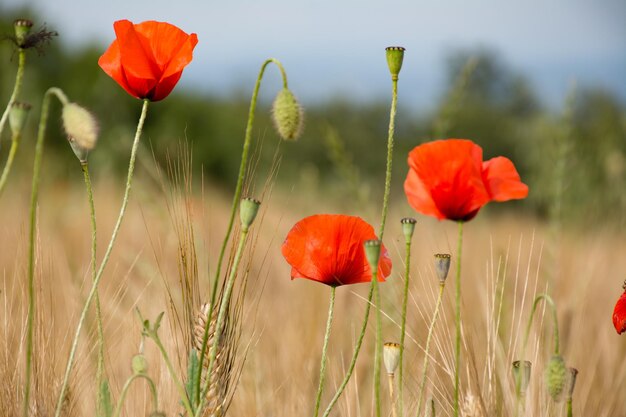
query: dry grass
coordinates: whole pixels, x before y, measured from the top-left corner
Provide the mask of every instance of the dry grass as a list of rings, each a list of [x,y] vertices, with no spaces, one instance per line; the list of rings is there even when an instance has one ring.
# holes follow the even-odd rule
[[[574,399],[574,416],[626,417],[626,343],[616,335],[609,319],[626,270],[626,240],[606,229],[588,233],[564,231],[558,240],[550,228],[533,220],[515,217],[491,218],[485,213],[466,225],[463,267],[463,310],[462,401],[466,416],[513,415],[511,361],[520,358],[522,333],[535,294],[548,291],[557,303],[563,357],[580,371]],[[208,269],[214,270],[231,198],[209,187],[191,199],[168,198],[150,179],[138,177],[135,184],[129,210],[100,289],[106,340],[106,371],[115,399],[131,373],[130,363],[141,343],[141,326],[134,313],[135,306],[149,319],[166,310],[161,336],[183,376],[191,337],[174,320],[186,321],[194,312],[181,309],[186,305],[197,307],[208,298]],[[263,204],[262,222],[254,226],[253,253],[247,253],[247,302],[238,317],[242,325],[239,354],[248,354],[229,413],[250,416],[300,416],[312,411],[329,289],[307,280],[289,281],[289,269],[280,254],[280,243],[293,223],[308,214],[336,211],[331,203],[294,192],[274,196]],[[48,416],[56,398],[59,378],[65,364],[69,342],[90,282],[88,210],[78,167],[76,185],[44,183],[40,202],[39,249],[37,259],[38,306],[33,394],[34,416]],[[0,416],[19,415],[23,361],[23,329],[26,313],[25,273],[28,194],[17,192],[28,188],[25,184],[13,183],[0,204],[1,267],[0,296]],[[438,283],[432,265],[432,253],[455,252],[456,226],[419,217],[414,240],[404,388],[405,415],[414,415],[427,326],[433,311]],[[364,307],[367,285],[339,288],[329,351],[329,374],[323,405],[330,399],[346,368]],[[427,394],[434,399],[438,417],[450,415],[453,386],[453,279],[449,279],[440,319],[436,327]],[[394,202],[385,239],[394,261],[394,273],[382,287],[385,340],[398,341],[404,246],[399,219],[411,213],[403,200]],[[541,369],[549,357],[551,324],[547,313],[537,315],[527,351],[533,366],[525,416],[565,415],[565,408],[547,399]],[[94,415],[95,333],[94,319],[81,339],[77,364],[71,383],[67,416]],[[333,414],[349,417],[371,416],[373,331],[371,326],[354,376]],[[96,177],[95,196],[99,233],[99,247],[104,249],[119,208],[120,188]],[[156,379],[162,410],[170,417],[181,411],[176,392],[152,343],[145,341],[150,375]],[[151,403],[148,389],[139,383],[131,391],[124,409],[127,416],[148,415]],[[180,269],[181,235],[187,252],[193,246],[198,257]],[[197,275],[186,296],[195,300],[189,305],[181,288],[185,272]],[[356,212],[374,225],[379,215],[375,212]]]

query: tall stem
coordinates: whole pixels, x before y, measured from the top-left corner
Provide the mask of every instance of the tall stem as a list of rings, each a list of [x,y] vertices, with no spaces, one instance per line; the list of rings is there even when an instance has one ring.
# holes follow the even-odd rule
[[[33,174],[31,190],[29,235],[28,266],[27,290],[28,292],[28,308],[26,329],[26,344],[25,383],[22,413],[24,417],[28,417],[31,381],[32,365],[33,338],[33,326],[35,307],[34,274],[35,263],[36,241],[35,236],[37,217],[37,208],[39,189],[41,167],[43,155],[45,134],[49,111],[51,97],[56,96],[63,104],[67,104],[67,99],[64,93],[58,88],[50,88],[45,92],[42,104],[42,110],[38,129],[33,168]]]
[[[380,294],[377,275],[377,271],[372,270],[372,284],[374,292],[374,296],[376,312],[376,338],[374,364],[374,383],[375,407],[376,417],[381,417],[380,382],[380,374],[382,350],[382,315],[380,305]]]
[[[7,161],[3,170],[2,175],[0,178],[0,196],[3,192],[8,178],[8,175],[12,167],[15,155],[19,146],[20,138],[21,134],[19,134],[12,138],[12,142]]]
[[[314,413],[314,417],[318,417],[322,394],[323,392],[325,377],[326,361],[328,344],[329,340],[333,316],[335,300],[336,287],[332,285],[331,289],[329,305],[328,315],[322,351],[321,361],[320,368],[320,377],[316,399]]]
[[[81,162],[81,168],[83,172],[90,212],[91,230],[91,260],[92,282],[95,282],[96,276],[96,268],[97,232],[96,217],[92,186],[89,171],[88,162]],[[97,363],[96,378],[96,386],[100,388],[104,372],[104,336],[103,325],[100,301],[98,292],[96,289],[95,298],[95,307],[98,338]],[[99,389],[96,408],[99,414],[102,404],[102,400]]]
[[[76,352],[80,333],[84,324],[88,309],[97,291],[97,287],[107,264],[121,225],[126,209],[128,203],[134,170],[136,155],[140,138],[143,130],[143,126],[146,118],[149,102],[146,98],[143,102],[142,109],[131,151],[128,173],[126,183],[126,187],[120,212],[109,243],[104,256],[92,285],[90,292],[84,305],[74,337],[66,367],[64,378],[57,402],[55,417],[59,417],[60,414]]]
[[[402,417],[404,409],[403,402],[403,374],[404,376],[403,368],[404,348],[406,332],[406,320],[408,301],[408,294],[410,274],[411,248],[412,239],[408,239],[406,242],[405,266],[404,277],[404,286],[402,306],[400,341],[399,369],[398,382],[399,387],[398,390],[398,406],[400,410],[399,416]]]
[[[458,244],[457,255],[456,282],[455,280],[456,288],[456,328],[455,361],[455,367],[454,408],[454,416],[458,417],[459,413],[460,363],[461,339],[461,273],[462,253],[463,221],[458,221]]]
[[[26,59],[26,51],[20,47],[18,50],[18,66],[17,71],[16,78],[13,90],[6,108],[2,115],[0,119],[0,139],[10,112],[11,108],[13,104],[17,99],[20,93],[23,82],[23,78]]]
[[[428,334],[425,349],[425,355],[423,363],[422,379],[420,383],[418,405],[416,409],[416,416],[420,416],[421,412],[422,403],[425,390],[425,386],[428,366],[430,354],[430,345],[433,333],[434,333],[434,327],[438,317],[438,313],[442,302],[444,287],[445,289],[445,281],[440,283],[439,291],[434,313],[429,326]]]
[[[383,200],[383,206],[381,216],[381,221],[378,239],[382,241],[384,232],[388,209],[391,181],[393,154],[395,126],[395,121],[397,110],[397,95],[398,88],[397,86],[398,82],[395,78],[392,82],[392,99],[388,132],[387,151],[386,173],[385,182],[385,188]]]

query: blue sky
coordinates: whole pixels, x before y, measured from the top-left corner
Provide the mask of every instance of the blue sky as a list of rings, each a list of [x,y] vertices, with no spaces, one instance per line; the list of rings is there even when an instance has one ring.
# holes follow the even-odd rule
[[[291,88],[304,101],[322,101],[336,96],[348,95],[357,101],[388,97],[389,85],[384,50],[385,46],[400,45],[407,48],[401,79],[400,102],[412,108],[429,107],[445,87],[445,58],[453,49],[485,47],[495,50],[511,68],[529,76],[533,86],[547,103],[558,107],[572,81],[584,86],[598,86],[614,91],[626,102],[626,0],[530,0],[514,2],[505,0],[376,1],[360,0],[277,0],[257,1],[235,0],[217,2],[189,0],[110,0],[106,2],[88,0],[2,0],[5,6],[31,5],[44,15],[49,25],[60,32],[63,41],[74,46],[96,41],[105,47],[113,38],[112,22],[123,17],[137,22],[151,19],[168,21],[200,37],[193,61],[184,74],[182,84],[187,87],[225,95],[234,90],[246,93],[251,90],[260,64],[266,57],[276,57],[283,62],[289,75]]]

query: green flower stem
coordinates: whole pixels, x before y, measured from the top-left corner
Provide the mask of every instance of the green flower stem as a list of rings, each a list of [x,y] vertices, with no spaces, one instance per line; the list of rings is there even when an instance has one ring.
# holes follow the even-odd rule
[[[573,411],[572,402],[572,398],[569,398],[567,401],[567,417],[573,417]]]
[[[155,384],[154,383],[151,378],[144,374],[135,374],[128,379],[125,384],[120,395],[120,398],[114,411],[111,417],[119,417],[121,413],[122,407],[129,389],[132,383],[133,382],[138,379],[141,378],[145,379],[150,389],[152,395],[153,403],[153,411],[158,410],[158,396]]]
[[[233,263],[220,304],[220,308],[218,314],[215,329],[214,341],[209,352],[209,363],[206,371],[206,375],[211,375],[215,364],[218,348],[220,344],[222,335],[222,329],[224,325],[230,304],[230,300],[234,284],[238,269],[243,253],[247,236],[249,232],[249,228],[242,228],[237,249]],[[195,416],[200,417],[202,413],[206,396],[211,381],[208,377],[206,383],[202,390],[202,394],[199,401]],[[206,348],[206,337],[203,344],[203,353]],[[209,335],[207,330],[208,324],[205,328],[205,336]],[[201,356],[200,364],[202,364],[203,357]]]
[[[398,80],[392,80],[392,100],[390,112],[390,118],[388,131],[387,152],[385,187],[382,212],[381,217],[381,222],[378,239],[382,241],[384,232],[386,219],[388,210],[390,189],[391,185],[392,164],[394,143],[395,121],[397,110],[397,96],[398,88],[397,86]]]
[[[7,120],[9,116],[10,111],[13,104],[17,99],[21,90],[22,85],[26,59],[26,51],[20,47],[18,50],[18,67],[14,87],[7,106],[0,119],[0,139]]]
[[[143,129],[143,126],[146,118],[149,100],[144,99],[142,109],[131,151],[126,187],[120,212],[108,246],[95,278],[93,284],[82,311],[74,337],[66,367],[64,378],[57,402],[55,417],[59,417],[66,391],[77,348],[79,336],[85,321],[88,309],[96,293],[98,285],[107,264],[121,225],[126,209],[128,203],[134,170],[136,155],[139,142]]]
[[[35,309],[35,293],[34,289],[35,247],[35,239],[37,208],[41,168],[44,148],[44,142],[51,97],[56,96],[63,104],[67,104],[67,99],[62,91],[57,88],[50,88],[45,92],[42,104],[42,111],[38,129],[34,160],[31,192],[29,234],[28,267],[28,308],[26,330],[26,348],[25,373],[23,407],[22,413],[24,417],[28,417],[31,381],[32,365],[33,339],[33,325]]]
[[[224,256],[231,234],[237,209],[240,202],[247,165],[249,150],[251,142],[253,125],[255,117],[258,95],[261,83],[266,67],[271,63],[277,65],[281,73],[284,89],[288,86],[286,73],[281,63],[277,59],[269,58],[262,65],[257,78],[250,104],[248,117],[238,177],[234,196],[231,207],[231,212],[225,237],[222,244],[219,257],[211,294],[211,300],[208,317],[210,317],[216,300],[217,288]],[[203,357],[201,354],[200,360],[202,364]]]
[[[429,326],[428,334],[425,349],[425,355],[423,365],[422,378],[420,383],[418,405],[416,409],[416,416],[420,415],[425,388],[429,359],[430,355],[430,351],[429,351],[435,324],[437,320],[439,311],[442,303],[443,294],[445,286],[445,281],[440,283],[439,291],[434,313]]]
[[[84,175],[84,179],[87,193],[90,212],[91,228],[91,260],[92,282],[95,282],[96,276],[96,264],[97,234],[96,217],[92,186],[89,171],[88,162],[81,162],[81,168]],[[104,371],[104,336],[103,325],[100,301],[98,292],[96,289],[95,298],[95,306],[97,327],[98,339],[97,364],[96,377],[96,386],[100,387],[102,382]],[[102,405],[102,399],[99,393],[98,397],[96,409],[99,415]]]
[[[459,400],[460,366],[461,334],[461,273],[462,251],[463,225],[463,221],[458,221],[458,242],[457,259],[456,278],[455,282],[456,286],[456,328],[455,361],[455,367],[454,408],[454,416],[459,417]]]
[[[411,239],[406,241],[405,269],[404,274],[404,288],[402,306],[401,326],[400,335],[400,346],[398,382],[399,387],[398,392],[398,406],[400,410],[399,416],[402,417],[404,409],[403,402],[403,369],[404,347],[406,332],[406,320],[408,301],[408,294],[410,274],[411,246]]]
[[[315,407],[314,412],[314,417],[318,417],[322,394],[323,392],[325,377],[326,362],[328,343],[329,341],[334,309],[336,288],[337,287],[331,285],[331,291],[329,305],[328,316],[324,338],[321,360],[320,369],[320,377],[318,389],[316,397]]]
[[[20,139],[22,134],[17,134],[12,138],[12,142],[6,164],[3,170],[2,175],[0,178],[0,195],[3,193],[7,180],[9,172],[11,170],[15,155],[19,146]]]
[[[354,370],[362,344],[365,335],[368,322],[371,305],[371,301],[373,296],[373,285],[371,285],[367,299],[364,318],[360,333],[357,339],[355,349],[349,365],[348,370],[343,380],[336,393],[330,402],[323,415],[323,417],[328,417],[332,409],[342,394],[346,387]]]
[[[376,417],[381,417],[380,383],[381,362],[382,354],[382,318],[379,286],[378,283],[377,271],[372,271],[372,279],[376,312],[376,338],[374,364],[374,382],[375,404]]]

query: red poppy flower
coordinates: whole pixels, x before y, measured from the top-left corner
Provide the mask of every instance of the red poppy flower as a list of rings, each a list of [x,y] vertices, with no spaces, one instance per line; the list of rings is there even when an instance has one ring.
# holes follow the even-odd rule
[[[443,219],[466,221],[472,219],[484,205],[491,201],[504,201],[525,198],[528,193],[528,187],[520,181],[519,175],[511,161],[504,157],[497,157],[486,161],[482,161],[482,148],[469,140],[461,139],[449,139],[430,142],[418,146],[411,151],[408,158],[409,170],[404,186],[409,203],[415,210],[423,214]]]
[[[626,332],[626,289],[618,300],[615,306],[613,314],[613,323],[616,330],[619,334]]]
[[[322,214],[306,217],[294,225],[282,246],[282,254],[292,267],[291,278],[306,278],[332,286],[369,282],[372,280],[372,273],[364,251],[363,244],[365,240],[377,239],[373,227],[360,218],[355,216]],[[382,281],[391,273],[391,262],[386,248],[382,244],[378,270],[378,280]]]
[[[168,96],[175,86],[180,78],[184,67],[192,61],[192,52],[198,41],[196,33],[189,35],[173,25],[164,22],[148,21],[138,24],[134,24],[127,20],[121,20],[114,23],[116,38],[98,61],[100,67],[133,97],[155,101],[161,100]]]

